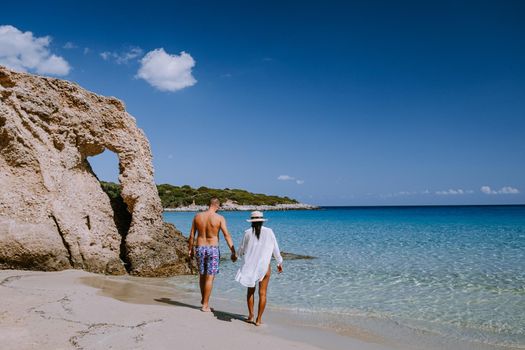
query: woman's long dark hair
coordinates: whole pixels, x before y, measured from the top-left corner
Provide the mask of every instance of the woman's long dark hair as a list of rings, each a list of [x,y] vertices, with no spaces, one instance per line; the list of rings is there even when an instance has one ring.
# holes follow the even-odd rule
[[[254,232],[257,238],[258,239],[259,239],[263,222],[252,222],[252,232]]]

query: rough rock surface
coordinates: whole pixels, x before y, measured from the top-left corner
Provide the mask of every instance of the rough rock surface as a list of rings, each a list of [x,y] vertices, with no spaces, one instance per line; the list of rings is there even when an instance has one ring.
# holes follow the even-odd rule
[[[113,97],[105,97],[89,92],[71,82],[10,71],[0,65],[0,268],[54,270],[77,268],[99,273],[118,274],[129,272],[136,275],[159,276],[191,272],[187,260],[180,253],[186,240],[174,227],[163,223],[161,203],[154,183],[150,147],[145,135],[136,125],[135,119],[126,112],[123,103]],[[107,149],[116,153],[119,159],[119,177],[127,216],[115,209],[89,165],[88,157],[100,154]]]

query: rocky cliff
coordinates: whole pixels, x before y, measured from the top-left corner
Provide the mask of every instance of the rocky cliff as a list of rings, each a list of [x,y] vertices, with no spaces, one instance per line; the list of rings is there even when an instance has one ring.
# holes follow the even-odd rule
[[[134,118],[126,112],[123,103],[113,97],[105,97],[86,91],[75,84],[67,81],[14,72],[0,66],[0,268],[51,270],[75,268],[101,273],[116,274],[128,273],[145,276],[162,276],[191,272],[184,251],[185,239],[173,226],[163,223],[161,203],[153,180],[152,158],[148,140],[137,126]],[[88,157],[102,153],[107,149],[116,153],[119,160],[119,180],[122,186],[122,203],[112,203],[102,188],[88,161]]]

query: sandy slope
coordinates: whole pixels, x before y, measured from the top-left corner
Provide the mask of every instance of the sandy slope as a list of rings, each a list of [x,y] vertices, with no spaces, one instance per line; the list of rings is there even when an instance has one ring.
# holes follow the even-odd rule
[[[198,310],[198,301],[189,301],[155,279],[141,279],[141,283],[130,277],[107,277],[76,270],[58,272],[6,271],[0,271],[0,349],[204,349],[320,349],[385,349],[379,345],[329,332],[285,325],[287,322],[275,323],[269,322],[267,326],[258,328],[243,321],[242,310],[227,311],[217,310],[213,313],[204,313]]]

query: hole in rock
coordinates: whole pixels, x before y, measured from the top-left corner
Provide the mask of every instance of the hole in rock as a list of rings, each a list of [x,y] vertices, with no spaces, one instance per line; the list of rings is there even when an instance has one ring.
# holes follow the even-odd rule
[[[117,154],[111,151],[106,149],[103,153],[96,156],[90,157],[86,161],[90,165],[93,172],[98,179],[104,192],[108,195],[113,212],[113,220],[121,237],[120,250],[120,258],[124,263],[127,271],[129,271],[130,266],[125,243],[127,234],[131,224],[132,217],[128,210],[126,205],[121,195],[121,186],[118,179],[119,173],[119,160]]]

